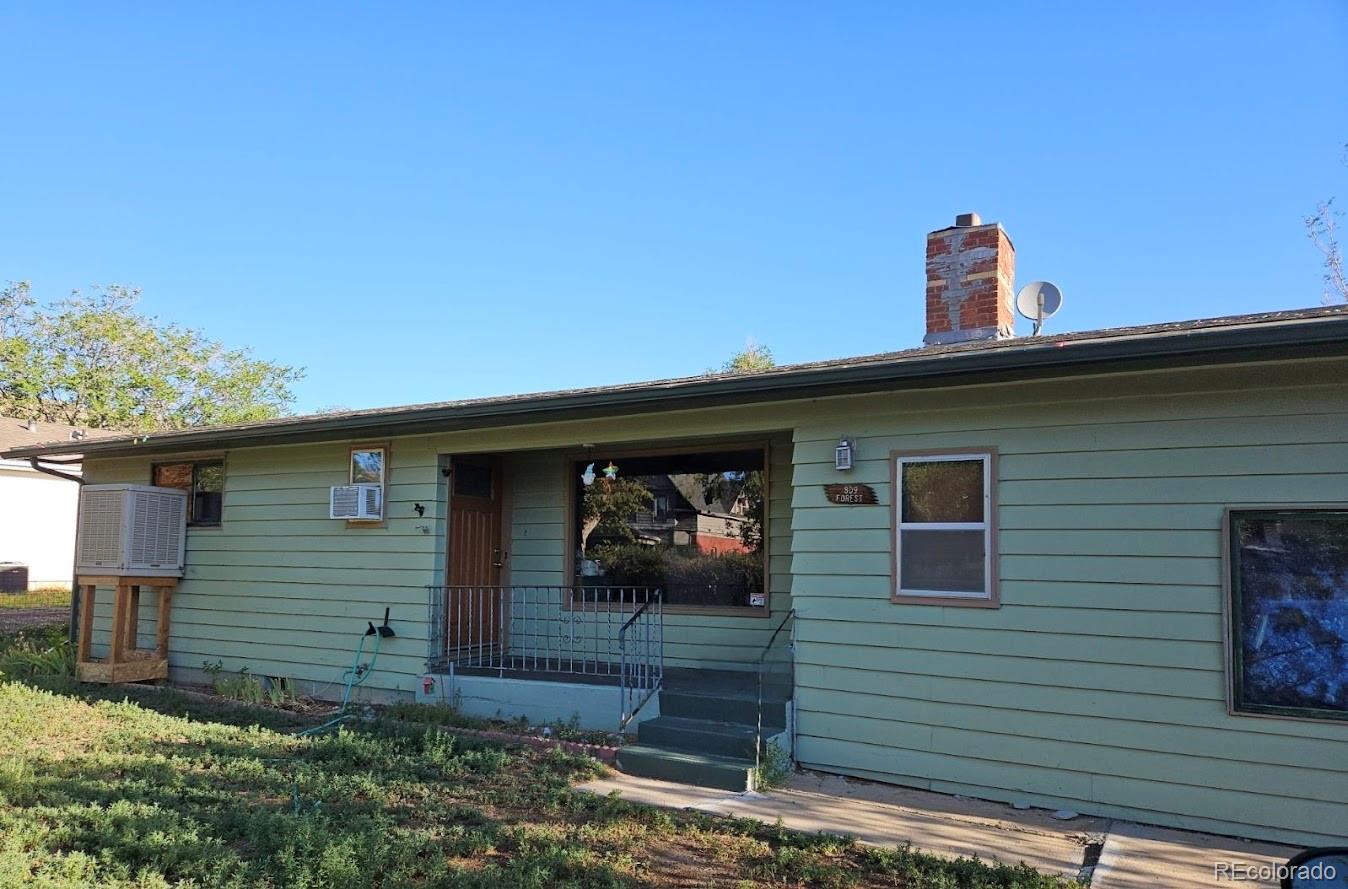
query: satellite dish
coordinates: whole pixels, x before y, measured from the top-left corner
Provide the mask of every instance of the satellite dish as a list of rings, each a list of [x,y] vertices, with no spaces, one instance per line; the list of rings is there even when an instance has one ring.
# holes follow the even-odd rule
[[[1027,285],[1020,290],[1016,298],[1016,308],[1020,315],[1034,322],[1034,334],[1038,334],[1045,320],[1053,315],[1062,307],[1062,293],[1056,285],[1045,281],[1036,281]]]

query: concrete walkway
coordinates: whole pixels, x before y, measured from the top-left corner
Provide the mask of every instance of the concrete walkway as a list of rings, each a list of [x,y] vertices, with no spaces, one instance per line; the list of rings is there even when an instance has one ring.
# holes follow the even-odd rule
[[[613,773],[578,788],[604,796],[615,791],[627,800],[670,808],[698,810],[714,814],[754,818],[809,833],[849,834],[868,844],[894,846],[909,843],[914,849],[947,857],[974,857],[1010,864],[1024,863],[1042,872],[1077,879],[1090,845],[1104,843],[1091,885],[1095,889],[1150,889],[1160,887],[1231,885],[1233,878],[1219,879],[1213,865],[1228,861],[1255,867],[1285,862],[1297,849],[1085,817],[1060,820],[1040,809],[1019,810],[1006,805],[814,773],[794,774],[787,787],[767,793],[733,793]],[[1277,887],[1277,881],[1244,880],[1240,886]]]
[[[1277,889],[1280,881],[1274,877],[1276,866],[1283,864],[1300,850],[1284,846],[1116,821],[1111,826],[1091,884],[1092,889],[1153,889],[1183,886],[1233,886]]]

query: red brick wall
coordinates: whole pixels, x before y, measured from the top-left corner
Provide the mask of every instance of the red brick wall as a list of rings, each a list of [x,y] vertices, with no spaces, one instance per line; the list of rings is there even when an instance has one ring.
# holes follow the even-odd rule
[[[969,227],[952,227],[928,234],[926,306],[928,338],[953,331],[991,328],[1000,336],[1010,335],[1014,325],[1012,290],[1014,275],[1014,247],[999,225],[995,223]],[[958,327],[953,324],[951,308],[943,298],[948,286],[947,276],[951,271],[953,245],[958,239],[960,252],[970,261],[957,280],[965,293],[959,304]]]

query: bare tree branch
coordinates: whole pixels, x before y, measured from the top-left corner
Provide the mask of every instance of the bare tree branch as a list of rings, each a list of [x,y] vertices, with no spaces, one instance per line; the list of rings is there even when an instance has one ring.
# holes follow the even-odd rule
[[[1311,241],[1324,256],[1325,272],[1324,277],[1325,287],[1323,298],[1326,303],[1337,302],[1348,302],[1348,279],[1345,275],[1343,253],[1337,237],[1337,219],[1341,214],[1333,209],[1333,199],[1317,204],[1317,212],[1304,220]]]
[[[1345,273],[1343,253],[1337,237],[1337,220],[1343,214],[1333,209],[1334,198],[1317,204],[1315,213],[1303,219],[1308,235],[1314,245],[1323,254],[1325,266],[1323,300],[1326,304],[1337,302],[1348,302],[1348,277]],[[1342,159],[1344,166],[1348,166],[1348,144],[1344,144]]]

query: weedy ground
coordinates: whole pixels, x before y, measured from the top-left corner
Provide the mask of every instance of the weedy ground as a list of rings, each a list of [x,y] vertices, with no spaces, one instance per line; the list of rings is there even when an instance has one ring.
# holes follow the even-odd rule
[[[10,593],[0,594],[0,609],[9,610],[40,608],[69,608],[71,600],[71,594],[68,587],[49,586],[18,593]]]
[[[6,592],[0,595],[0,608],[70,608],[70,587],[56,587],[41,587],[25,592]]]
[[[1021,867],[992,866],[973,860],[949,861],[903,849],[875,849],[843,839],[804,835],[758,822],[660,810],[574,791],[571,785],[603,769],[589,758],[483,742],[445,732],[418,708],[404,708],[312,738],[294,736],[315,719],[279,709],[217,702],[168,690],[77,685],[58,629],[0,642],[0,886],[72,887],[370,887],[889,886],[931,889],[1061,889],[1073,884]]]
[[[37,630],[47,625],[68,621],[71,599],[69,590],[58,588],[43,588],[19,593],[0,593],[0,635],[9,635],[24,630]]]

